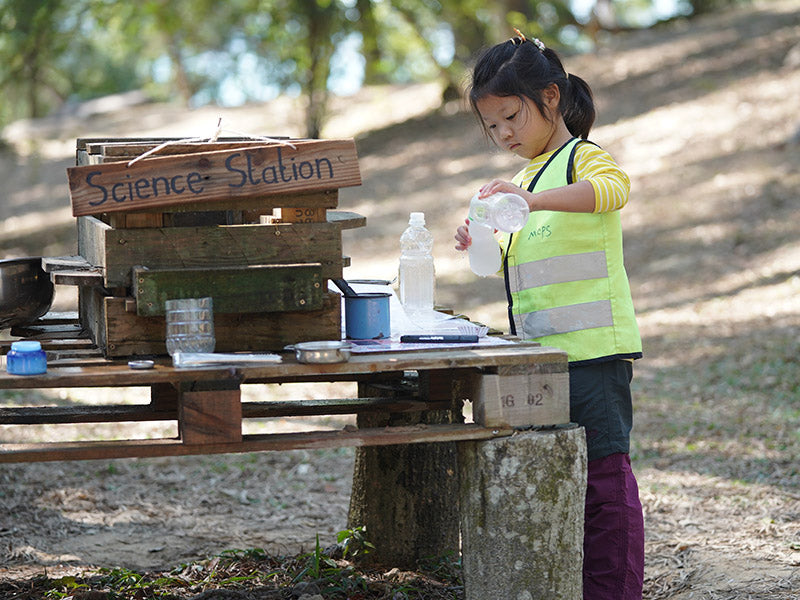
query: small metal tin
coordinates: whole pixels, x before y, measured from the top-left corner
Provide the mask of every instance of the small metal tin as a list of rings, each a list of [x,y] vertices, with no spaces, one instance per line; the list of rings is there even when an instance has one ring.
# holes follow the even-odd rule
[[[154,368],[154,364],[155,364],[153,360],[132,360],[128,362],[129,368],[135,370],[146,370]]]
[[[294,351],[298,362],[305,363],[336,363],[348,361],[351,354],[352,346],[349,342],[335,341],[313,341],[298,343],[286,348]]]

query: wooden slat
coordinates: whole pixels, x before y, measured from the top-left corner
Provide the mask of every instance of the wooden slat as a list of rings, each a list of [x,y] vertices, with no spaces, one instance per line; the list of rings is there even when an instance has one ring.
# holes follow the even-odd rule
[[[177,410],[159,411],[148,405],[112,405],[108,406],[47,406],[25,407],[0,407],[0,424],[10,425],[96,423],[156,421],[177,419]]]
[[[104,285],[108,288],[132,286],[131,267],[139,265],[152,269],[208,268],[275,264],[322,263],[322,277],[332,279],[342,277],[342,241],[340,227],[333,223],[223,226],[211,227],[172,227],[122,230],[113,229],[95,217],[82,217],[79,221],[79,250],[87,261],[103,269],[105,273]]]
[[[328,222],[326,214],[326,209],[322,208],[283,207],[276,209],[276,219],[283,223],[320,223]]]
[[[148,151],[152,150],[166,142],[173,142],[157,151],[151,156],[162,156],[255,147],[263,146],[266,142],[247,138],[220,138],[228,141],[204,142],[180,142],[180,138],[169,139],[165,138],[160,141],[149,140],[145,141],[130,141],[124,140],[101,142],[93,142],[86,144],[86,150],[93,155],[100,155],[104,161],[110,162],[116,160],[131,160]],[[286,137],[271,137],[277,140],[291,140]]]
[[[78,255],[74,256],[48,257],[42,258],[42,266],[44,271],[49,273],[54,284],[65,285],[90,286],[102,286],[104,281],[102,268],[91,264],[83,256]]]
[[[353,355],[348,362],[324,364],[303,364],[296,361],[292,353],[284,353],[282,362],[263,365],[231,368],[223,367],[204,369],[174,369],[168,357],[158,358],[154,369],[147,371],[137,371],[129,368],[126,360],[107,361],[99,365],[88,365],[84,367],[48,368],[47,374],[21,377],[8,374],[0,369],[0,389],[60,388],[65,387],[106,387],[143,386],[152,384],[225,379],[232,376],[232,372],[243,378],[243,383],[275,383],[325,381],[349,381],[384,377],[409,371],[447,369],[455,369],[467,373],[471,370],[496,373],[500,366],[524,364],[567,363],[567,355],[563,351],[534,344],[516,343],[507,345],[481,348],[458,349],[452,348],[419,352],[380,353],[367,355]],[[248,334],[247,327],[242,327],[242,339]],[[339,304],[340,294],[332,293]]]
[[[421,425],[356,430],[347,428],[337,431],[313,431],[298,433],[247,435],[238,443],[185,444],[176,439],[146,440],[127,440],[111,442],[76,442],[60,443],[0,444],[0,463],[106,459],[120,458],[178,456],[197,454],[210,454],[333,448],[353,446],[359,447],[384,445],[493,439],[512,435],[513,429],[489,429],[471,424]]]
[[[339,293],[323,291],[322,306],[319,310],[301,311],[245,313],[214,313],[214,324],[217,352],[262,351],[280,351],[287,345],[300,341],[341,339],[341,303]],[[163,316],[139,316],[126,310],[126,298],[104,297],[102,301],[101,320],[97,336],[103,343],[97,343],[109,357],[128,357],[134,355],[166,355],[165,337],[166,325]]]
[[[335,223],[339,225],[342,230],[359,228],[366,226],[366,217],[354,212],[344,211],[327,211],[327,221],[330,223]]]
[[[367,412],[390,412],[395,413],[443,409],[450,407],[447,402],[426,402],[411,396],[387,398],[372,397],[368,398],[300,400],[256,402],[242,402],[242,418],[269,418],[355,414]],[[157,409],[148,404],[132,405],[75,406],[0,407],[0,424],[52,424],[153,421],[178,419],[177,408]]]
[[[139,316],[165,315],[165,302],[170,299],[183,298],[212,297],[214,313],[240,313],[310,311],[322,309],[323,299],[323,280],[320,263],[260,265],[236,267],[165,269],[135,268],[133,275],[136,300],[136,311]]]
[[[158,211],[159,207],[224,199],[253,198],[289,192],[334,189],[362,184],[355,145],[352,139],[338,140],[317,140],[296,142],[294,149],[288,146],[275,144],[243,150],[234,149],[145,159],[131,165],[121,162],[67,168],[73,216],[95,215],[104,213],[149,210]]]
[[[11,335],[19,337],[23,337],[30,340],[50,341],[57,340],[74,340],[77,338],[84,337],[82,328],[80,324],[71,324],[39,325],[34,322],[33,324],[11,328]]]

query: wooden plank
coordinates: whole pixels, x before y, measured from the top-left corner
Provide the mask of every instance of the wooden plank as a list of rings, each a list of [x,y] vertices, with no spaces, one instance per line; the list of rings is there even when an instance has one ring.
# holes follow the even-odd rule
[[[105,269],[106,265],[106,256],[107,248],[106,237],[114,228],[95,217],[88,216],[77,218],[78,232],[78,254],[83,257],[88,264],[101,269]]]
[[[316,207],[311,208],[291,207],[282,207],[274,210],[275,217],[279,222],[286,223],[321,223],[328,222],[325,209]]]
[[[85,148],[89,154],[101,156],[104,161],[123,160],[131,160],[168,142],[173,142],[159,149],[153,156],[161,156],[246,148],[265,145],[265,141],[241,137],[233,138],[220,138],[215,142],[186,142],[179,138],[169,138],[142,140],[119,138],[121,139],[86,143]],[[284,136],[268,136],[275,140],[296,141]]]
[[[62,257],[44,257],[42,260],[42,267],[45,272],[49,273],[54,284],[67,285],[78,285],[99,286],[103,284],[103,273],[102,269],[90,264],[83,256],[64,256]]]
[[[333,223],[263,225],[259,224],[201,227],[175,227],[117,230],[92,217],[80,218],[82,233],[79,238],[79,247],[87,262],[103,268],[105,287],[132,287],[131,267],[143,266],[154,269],[197,268],[276,264],[322,263],[322,278],[334,279],[342,276],[342,241],[339,226]]]
[[[242,418],[241,395],[240,389],[236,385],[235,389],[221,390],[183,390],[179,397],[179,432],[184,444],[193,445],[236,443],[242,441],[242,431],[241,422]]]
[[[175,439],[149,440],[127,440],[111,442],[85,442],[14,444],[0,444],[0,463],[29,462],[147,457],[180,456],[196,454],[211,454],[333,448],[458,441],[463,440],[484,440],[510,436],[514,430],[497,428],[491,429],[472,424],[423,425],[355,430],[347,429],[336,431],[314,431],[298,433],[246,435],[237,443],[184,444]]]
[[[323,291],[322,309],[310,311],[294,311],[278,313],[214,313],[214,324],[217,352],[276,351],[282,350],[285,346],[300,341],[341,339],[341,303],[339,293]],[[163,316],[141,317],[125,310],[126,298],[104,297],[101,329],[96,337],[104,342],[98,344],[108,357],[126,357],[134,355],[166,355],[165,336],[166,324]]]
[[[401,374],[405,371],[449,369],[476,373],[509,365],[567,362],[567,354],[557,349],[523,343],[481,348],[458,349],[452,348],[419,352],[399,352],[353,355],[348,362],[324,364],[303,364],[296,361],[292,353],[284,352],[281,363],[232,368],[222,367],[203,369],[174,369],[168,356],[157,358],[154,370],[136,371],[128,367],[127,360],[109,360],[99,365],[71,366],[67,368],[48,368],[47,374],[21,377],[8,374],[0,369],[0,389],[21,389],[74,387],[147,386],[156,383],[211,380],[230,377],[231,371],[244,378],[243,383],[273,383],[333,381],[371,381]],[[249,324],[240,324],[243,345],[247,341]],[[332,292],[329,296],[337,307],[341,306],[339,294]],[[124,299],[111,299],[120,302],[124,313]],[[305,329],[304,333],[311,335],[313,331]],[[305,313],[302,322],[309,320]]]
[[[77,311],[53,311],[51,310],[36,321],[39,324],[54,324],[79,323],[79,316]]]
[[[18,407],[0,407],[0,424],[8,425],[39,424],[101,423],[124,422],[135,422],[177,419],[178,414],[176,409],[161,411],[155,410],[149,405],[108,405],[104,406],[54,406]]]
[[[276,208],[289,205],[301,207],[333,209],[338,206],[338,189],[325,189],[308,191],[302,190],[250,198],[224,198],[159,207],[164,215],[164,226],[188,226],[196,223],[187,223],[179,216],[188,213],[214,213],[223,214],[230,211],[238,211],[243,213],[260,215],[269,214]],[[232,224],[218,218],[214,224]],[[241,223],[253,222],[257,223],[259,219],[249,218]],[[132,211],[128,213],[111,213],[116,215],[125,214],[136,214]],[[110,218],[111,214],[105,217]]]
[[[115,213],[111,215],[111,225],[116,228],[139,228],[162,227],[164,223],[164,213],[158,212],[151,212],[141,213],[134,212],[130,213]]]
[[[360,185],[361,181],[355,145],[353,139],[294,142],[295,148],[276,144],[241,150],[236,149],[144,159],[132,165],[123,162],[71,167],[67,169],[73,213],[77,216],[148,209],[187,203],[199,203],[223,199],[254,198],[293,191],[323,190]]]
[[[342,230],[359,228],[366,226],[366,217],[354,212],[346,211],[327,211],[327,221],[330,223],[335,223],[339,225]]]
[[[390,412],[397,413],[450,408],[446,402],[426,402],[411,396],[386,398],[379,397],[361,398],[298,400],[255,402],[241,403],[242,419],[355,414],[366,412]],[[0,424],[54,424],[77,423],[132,422],[164,420],[173,420],[178,418],[177,406],[169,403],[164,405],[140,404],[135,405],[75,406],[0,407]]]
[[[323,281],[320,263],[281,265],[256,265],[241,267],[166,269],[134,268],[133,273],[137,315],[142,316],[165,315],[165,303],[168,299],[211,297],[215,313],[244,313],[267,312],[310,311],[322,309]]]
[[[58,340],[73,340],[83,335],[82,327],[78,324],[69,324],[39,325],[35,323],[28,325],[11,327],[11,335],[18,337],[22,337],[31,340],[47,341]]]

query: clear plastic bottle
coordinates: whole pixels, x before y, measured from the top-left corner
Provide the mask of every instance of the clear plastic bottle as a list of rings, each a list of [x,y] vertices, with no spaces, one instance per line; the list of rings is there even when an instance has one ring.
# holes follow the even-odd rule
[[[498,242],[495,238],[491,227],[479,222],[471,222],[469,226],[469,233],[472,241],[468,249],[470,268],[475,274],[483,277],[497,273],[502,265],[502,260],[500,248]]]
[[[484,198],[479,198],[478,193],[471,199],[469,217],[471,223],[480,223],[504,232],[513,233],[522,229],[528,221],[530,210],[526,201],[519,194],[507,193],[496,193]]]
[[[469,233],[472,240],[468,250],[471,271],[480,276],[486,276],[496,273],[501,267],[502,258],[498,243],[494,236],[494,230],[499,230],[510,233],[516,232],[522,229],[527,222],[530,213],[527,203],[521,196],[511,193],[497,193],[481,199],[477,194],[470,200],[469,221]]]
[[[407,313],[419,315],[433,310],[435,281],[434,264],[432,252],[433,246],[433,236],[425,226],[424,212],[411,212],[408,227],[400,238],[401,253],[399,263],[399,290],[400,300]]]

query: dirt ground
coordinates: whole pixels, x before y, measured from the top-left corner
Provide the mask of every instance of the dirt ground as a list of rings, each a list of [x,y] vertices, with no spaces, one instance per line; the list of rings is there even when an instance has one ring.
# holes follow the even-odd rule
[[[633,458],[647,521],[646,599],[790,599],[800,595],[800,380],[796,359],[800,346],[800,133],[800,2],[778,0],[760,3],[705,19],[607,40],[596,54],[564,58],[568,70],[587,78],[595,92],[600,116],[591,138],[612,152],[633,178],[633,197],[623,212],[626,259],[645,346],[645,358],[636,364]],[[95,565],[159,570],[228,549],[262,547],[278,554],[312,550],[316,534],[328,544],[345,525],[354,453],[347,449],[164,459],[73,462],[3,466],[0,475],[0,578],[73,572]],[[325,137],[356,137],[364,185],[340,191],[340,207],[367,216],[367,227],[344,233],[345,252],[353,261],[345,277],[388,277],[396,271],[397,241],[411,210],[423,210],[436,239],[437,301],[505,330],[502,281],[472,276],[465,257],[453,250],[452,235],[474,190],[490,177],[514,174],[520,162],[487,146],[472,117],[451,106],[435,112],[436,86],[366,90],[338,105]],[[296,105],[286,104],[186,112],[172,106],[139,105],[111,112],[16,124],[3,133],[18,151],[0,155],[0,253],[5,257],[75,253],[75,230],[69,207],[64,168],[72,163],[76,136],[205,135],[222,115],[224,128],[259,135],[300,135]],[[122,427],[2,428],[1,440],[152,436],[169,433],[171,424]],[[144,401],[138,389],[114,395],[92,390],[56,390],[49,394],[4,394],[3,404]],[[246,386],[247,397],[299,398],[353,393],[346,383],[333,390],[309,386]],[[249,424],[249,431],[275,431],[301,427],[342,428],[351,420],[329,418],[303,421],[265,420]],[[58,289],[57,308],[70,308],[74,289]]]

